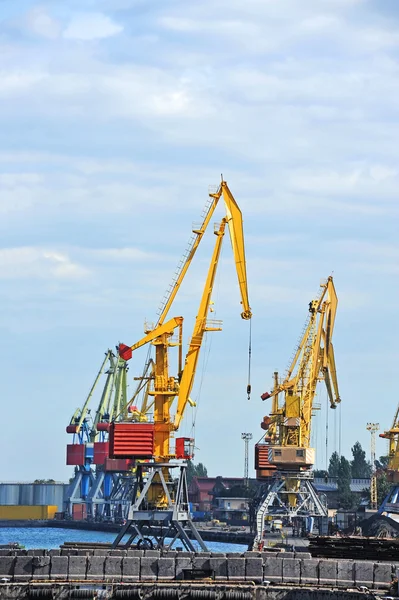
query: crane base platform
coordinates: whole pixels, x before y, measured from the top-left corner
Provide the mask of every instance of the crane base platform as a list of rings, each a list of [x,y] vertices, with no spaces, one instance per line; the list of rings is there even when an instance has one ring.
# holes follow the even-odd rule
[[[320,499],[312,482],[312,476],[309,472],[303,473],[288,473],[277,472],[268,484],[266,484],[256,510],[256,535],[254,543],[254,549],[259,548],[263,542],[265,518],[268,516],[279,517],[287,517],[291,519],[304,519],[310,517],[327,517],[328,514],[327,507]]]
[[[179,463],[144,463],[137,465],[132,501],[127,522],[122,527],[111,548],[127,548],[134,544],[141,548],[173,548],[175,544],[179,542],[189,551],[196,551],[192,538],[197,542],[203,552],[208,550],[192,520],[189,508],[188,491],[186,472],[187,465]],[[160,490],[165,501],[165,506],[158,506],[153,502],[154,490],[159,494]],[[179,477],[176,484],[168,471],[174,468],[179,468]],[[123,542],[124,536],[128,536],[127,541]],[[143,532],[145,528],[145,536]]]

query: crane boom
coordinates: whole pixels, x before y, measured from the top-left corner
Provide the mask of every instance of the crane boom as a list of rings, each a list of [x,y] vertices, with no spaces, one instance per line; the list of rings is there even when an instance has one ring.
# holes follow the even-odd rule
[[[239,273],[239,283],[241,295],[243,303],[243,318],[247,319],[251,318],[251,311],[249,305],[246,281],[246,267],[242,218],[241,212],[226,182],[223,179],[217,191],[218,192],[210,194],[211,202],[207,210],[202,223],[199,227],[193,230],[195,237],[187,256],[171,289],[158,319],[157,325],[161,325],[164,321],[170,309],[183,281],[189,267],[193,259],[220,199],[222,195],[225,203],[230,235],[234,255],[236,263],[237,273]]]
[[[223,195],[226,207],[227,216],[227,220],[235,263],[243,308],[241,315],[243,319],[250,319],[252,315],[249,303],[248,295],[245,252],[243,225],[242,213],[233,196],[226,182],[222,182],[220,190]]]
[[[227,185],[224,181],[221,187],[223,193],[226,197],[227,217],[222,220],[219,228],[215,233],[217,238],[197,316],[187,355],[179,390],[178,403],[174,426],[178,429],[193,386],[196,368],[203,338],[204,332],[222,330],[218,323],[207,323],[207,317],[217,268],[226,224],[228,225],[241,297],[241,301],[243,308],[241,315],[242,319],[250,319],[252,314],[249,304],[248,295],[242,214]]]
[[[180,382],[177,409],[174,423],[174,427],[177,431],[182,418],[193,386],[196,368],[205,331],[221,331],[221,323],[207,324],[207,317],[210,305],[211,297],[219,259],[225,230],[226,219],[223,219],[219,228],[215,233],[217,237],[205,285],[188,350],[182,375]]]
[[[69,427],[74,428],[76,427],[75,432],[78,433],[80,432],[82,425],[88,413],[88,409],[90,404],[91,399],[102,374],[103,374],[105,366],[108,360],[112,362],[112,352],[113,351],[109,350],[105,353],[105,357],[98,372],[87,397],[83,406],[81,409],[78,408],[73,415],[70,422]]]

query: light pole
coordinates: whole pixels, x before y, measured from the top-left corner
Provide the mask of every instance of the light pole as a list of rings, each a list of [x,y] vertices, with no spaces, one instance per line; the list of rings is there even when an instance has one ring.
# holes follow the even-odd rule
[[[244,441],[245,445],[245,454],[244,475],[244,479],[245,487],[248,488],[249,480],[248,482],[249,476],[249,442],[252,438],[253,437],[251,433],[241,433],[241,437]]]
[[[375,463],[375,449],[376,451],[375,443],[375,439],[376,433],[379,429],[379,423],[367,423],[366,429],[371,432],[371,468],[372,466],[370,490],[371,509],[378,509],[377,487],[377,483]]]

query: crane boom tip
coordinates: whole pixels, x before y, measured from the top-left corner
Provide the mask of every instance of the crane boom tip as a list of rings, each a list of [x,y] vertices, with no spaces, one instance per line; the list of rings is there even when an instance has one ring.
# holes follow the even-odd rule
[[[252,314],[251,310],[247,310],[241,313],[241,315],[242,319],[247,320],[251,319],[252,318]]]

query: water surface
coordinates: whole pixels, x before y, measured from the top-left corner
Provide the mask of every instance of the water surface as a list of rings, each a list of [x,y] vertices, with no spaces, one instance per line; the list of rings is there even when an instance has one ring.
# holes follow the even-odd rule
[[[81,530],[59,528],[35,528],[13,527],[2,527],[0,530],[0,544],[4,544],[16,542],[28,549],[57,549],[66,541],[112,543],[117,535],[115,532],[108,532]],[[217,542],[210,542],[204,542],[210,551],[221,552],[243,552],[247,550],[247,545]]]

